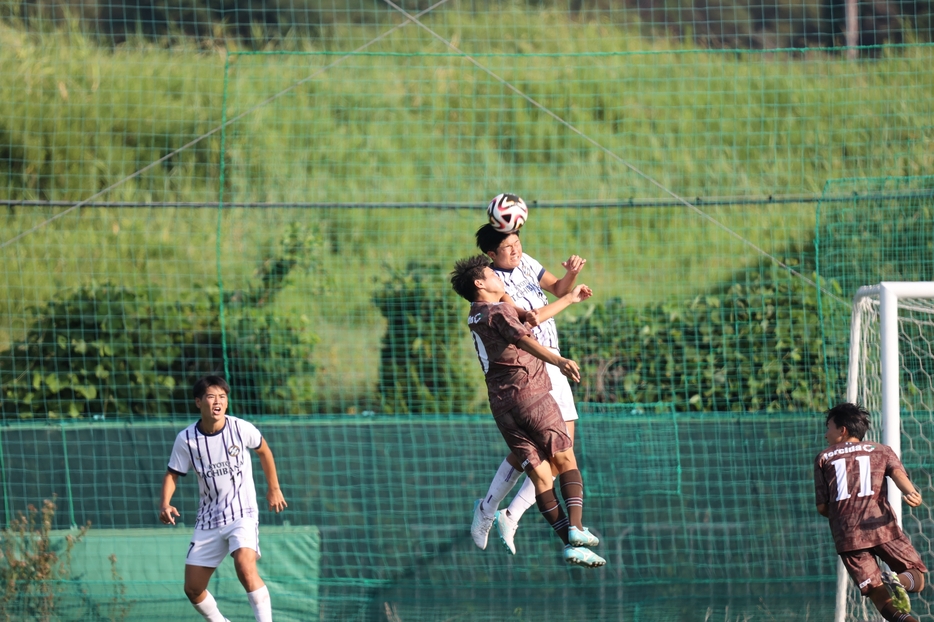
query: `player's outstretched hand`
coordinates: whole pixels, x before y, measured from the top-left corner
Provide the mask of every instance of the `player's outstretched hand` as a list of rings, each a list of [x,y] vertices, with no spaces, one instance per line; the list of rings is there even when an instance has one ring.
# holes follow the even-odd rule
[[[538,312],[535,310],[530,310],[525,313],[525,317],[524,321],[532,327],[539,326]]]
[[[266,497],[269,507],[269,509],[278,513],[286,508],[287,504],[281,491],[282,490],[277,488],[268,490]]]
[[[593,295],[592,290],[586,285],[582,284],[577,286],[573,289],[571,293],[573,302],[577,303],[587,299]]]
[[[572,255],[567,261],[561,263],[567,272],[577,275],[580,272],[586,263],[586,260],[576,255]]]
[[[903,500],[911,507],[917,507],[921,505],[922,501],[922,497],[919,491],[915,490],[914,491],[903,495]]]
[[[576,362],[569,359],[563,359],[558,367],[562,374],[568,378],[576,382],[580,382],[580,371]]]
[[[164,524],[170,524],[175,525],[175,517],[180,517],[180,513],[178,511],[174,506],[169,505],[162,508],[159,515],[160,521]]]

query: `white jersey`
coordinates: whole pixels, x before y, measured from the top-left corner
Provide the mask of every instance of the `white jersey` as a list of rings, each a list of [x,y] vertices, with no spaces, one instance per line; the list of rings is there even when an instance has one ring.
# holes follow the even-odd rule
[[[548,300],[545,293],[540,286],[540,282],[545,272],[544,266],[528,255],[523,253],[519,266],[511,270],[504,270],[494,266],[493,270],[504,282],[506,294],[510,296],[518,307],[528,311],[540,308],[548,304]],[[559,351],[557,330],[554,318],[550,318],[538,326],[532,328],[532,332],[537,341],[542,345]]]
[[[258,509],[252,471],[251,457],[247,450],[260,448],[262,436],[257,428],[247,421],[227,415],[224,427],[213,435],[206,435],[201,431],[200,420],[186,428],[177,435],[168,466],[168,471],[184,477],[192,467],[197,472],[200,495],[200,504],[195,527],[199,529],[212,529],[224,526],[242,517],[258,519]]]

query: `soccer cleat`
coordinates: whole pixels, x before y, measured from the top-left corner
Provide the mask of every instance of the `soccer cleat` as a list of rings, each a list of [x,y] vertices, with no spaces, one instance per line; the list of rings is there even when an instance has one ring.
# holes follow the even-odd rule
[[[890,571],[884,571],[882,574],[882,580],[891,598],[891,602],[898,613],[907,614],[911,611],[910,599],[907,592],[902,585],[896,574]]]
[[[515,534],[518,526],[518,522],[511,519],[506,511],[498,511],[494,517],[494,523],[501,541],[510,554],[515,555],[516,551],[514,541]]]
[[[563,554],[565,562],[569,564],[587,567],[599,567],[605,565],[606,560],[587,548],[581,547],[577,547],[569,545],[565,546]]]
[[[472,523],[470,532],[473,540],[478,548],[485,550],[487,546],[489,533],[491,529],[494,520],[493,516],[488,517],[481,511],[481,504],[482,500],[478,499],[475,503]]]
[[[596,536],[589,532],[589,529],[585,528],[580,530],[573,526],[569,526],[568,539],[571,546],[576,547],[587,547],[592,548],[598,546],[600,541]]]

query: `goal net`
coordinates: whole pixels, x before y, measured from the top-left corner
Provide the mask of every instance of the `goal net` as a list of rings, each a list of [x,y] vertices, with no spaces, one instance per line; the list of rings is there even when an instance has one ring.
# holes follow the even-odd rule
[[[873,414],[873,425],[868,437],[893,447],[900,456],[911,478],[926,500],[919,508],[902,508],[900,491],[893,485],[889,485],[888,498],[905,531],[924,560],[932,560],[932,517],[931,503],[934,499],[932,448],[934,437],[934,282],[885,282],[859,288],[853,302],[847,387],[847,399],[864,405]],[[838,565],[836,622],[882,620],[869,600],[863,599],[839,562]],[[934,597],[924,593],[912,595],[912,609],[923,620],[934,611]]]

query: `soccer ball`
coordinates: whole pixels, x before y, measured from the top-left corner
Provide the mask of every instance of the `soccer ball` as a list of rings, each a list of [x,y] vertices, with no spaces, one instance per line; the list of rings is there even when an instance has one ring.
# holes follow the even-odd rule
[[[490,223],[495,230],[501,233],[512,233],[518,231],[524,224],[528,215],[528,209],[524,201],[519,197],[512,194],[504,193],[496,196],[488,205],[487,212]]]

